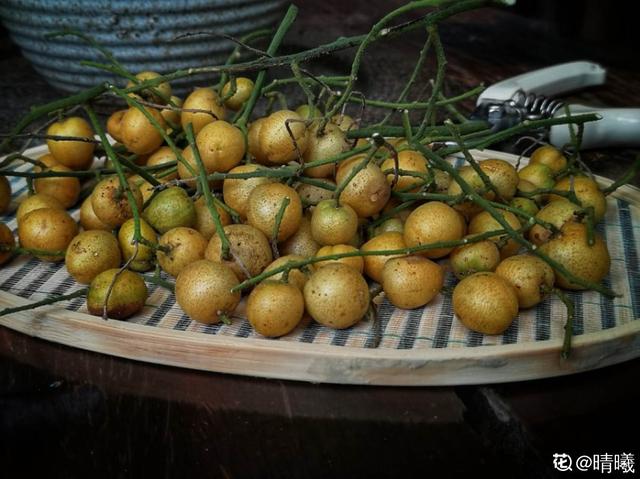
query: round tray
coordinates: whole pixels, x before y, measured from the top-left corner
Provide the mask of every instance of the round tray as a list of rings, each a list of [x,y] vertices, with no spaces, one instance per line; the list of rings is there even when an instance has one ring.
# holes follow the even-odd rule
[[[566,312],[561,302],[551,297],[535,308],[522,311],[509,329],[500,336],[487,336],[467,330],[453,314],[449,295],[443,294],[424,308],[409,311],[395,308],[381,295],[379,300],[377,321],[363,321],[348,330],[333,330],[319,325],[307,317],[291,334],[277,340],[263,338],[256,334],[243,316],[243,303],[237,310],[231,325],[202,325],[190,320],[175,303],[173,295],[162,288],[151,286],[148,303],[143,312],[127,321],[104,320],[87,314],[83,298],[1,317],[0,324],[29,335],[69,346],[146,362],[232,374],[332,383],[415,386],[420,385],[455,385],[506,382],[571,374],[621,362],[640,356],[640,279],[638,263],[640,248],[640,189],[626,185],[608,197],[607,216],[597,229],[606,239],[612,259],[611,271],[604,283],[621,295],[611,300],[593,292],[569,292],[575,304],[574,338],[570,359],[561,359],[561,351]],[[0,268],[0,309],[40,300],[50,294],[65,294],[81,288],[67,273],[63,263],[46,263],[23,256]],[[518,159],[512,155],[487,150],[471,152],[477,159],[499,158],[514,162]],[[12,177],[14,196],[25,194],[26,185],[23,179]],[[27,155],[37,157],[47,152],[44,146],[28,150]],[[15,218],[10,215],[1,220],[15,230]],[[453,276],[448,273],[445,285],[455,284]],[[597,178],[604,187],[610,180]],[[30,165],[20,165],[17,169],[28,169]],[[79,213],[77,209],[71,212],[76,219]]]

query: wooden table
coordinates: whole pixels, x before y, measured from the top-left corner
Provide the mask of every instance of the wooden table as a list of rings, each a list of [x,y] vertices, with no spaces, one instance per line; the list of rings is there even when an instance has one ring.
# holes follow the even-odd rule
[[[49,477],[346,477],[459,476],[482,471],[498,477],[553,477],[552,454],[564,452],[571,455],[631,452],[638,458],[639,448],[633,425],[638,423],[640,360],[570,377],[482,387],[399,388],[322,385],[235,377],[138,363],[48,343],[0,327],[0,459],[5,477],[29,477],[32,473]],[[615,106],[640,106],[640,74],[634,58],[611,65],[601,49],[545,34],[546,24],[532,18],[523,18],[506,11],[486,10],[461,16],[441,27],[449,62],[448,89],[456,92],[483,82],[487,84],[524,71],[574,59],[600,60],[609,70],[608,84],[571,97],[584,102]],[[311,46],[339,35],[359,34],[393,2],[298,2],[302,12],[286,43],[292,48]],[[0,118],[5,126],[31,105],[53,99],[56,95],[5,40],[4,57],[0,62],[0,85],[3,101]],[[375,47],[367,57],[361,79],[369,98],[394,98],[422,41],[417,35]],[[585,159],[596,173],[616,178],[633,159],[634,150],[602,150],[585,153]],[[346,72],[348,55],[344,53],[322,67]]]

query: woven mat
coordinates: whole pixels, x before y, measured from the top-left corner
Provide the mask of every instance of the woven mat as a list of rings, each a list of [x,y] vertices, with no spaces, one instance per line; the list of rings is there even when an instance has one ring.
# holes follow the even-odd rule
[[[566,314],[565,306],[555,298],[549,298],[533,309],[521,311],[518,317],[503,335],[489,336],[469,331],[453,314],[450,294],[441,294],[423,309],[403,310],[393,307],[381,294],[376,322],[362,321],[353,327],[345,330],[334,330],[319,325],[308,317],[290,334],[276,340],[359,348],[379,347],[396,349],[459,348],[489,345],[535,342],[562,338]],[[640,243],[640,208],[621,199],[609,196],[606,218],[597,228],[605,238],[611,255],[611,272],[603,283],[621,295],[610,300],[595,292],[572,292],[568,294],[575,303],[574,335],[583,335],[619,326],[640,318],[640,280],[639,265]],[[81,287],[68,275],[63,263],[46,263],[33,258],[19,257],[0,269],[0,290],[36,301],[53,294],[67,294]],[[173,294],[160,287],[150,286],[150,295],[144,311],[127,321],[153,327],[223,336],[260,338],[243,317],[243,302],[239,307],[230,325],[203,325],[190,320],[176,304]],[[26,182],[23,178],[11,177],[11,184],[15,199],[26,194]],[[65,307],[72,311],[87,312],[84,297],[66,302]],[[17,225],[14,216],[10,215],[1,218],[15,233]],[[448,272],[444,285],[453,286],[456,279]],[[76,208],[71,215],[77,220],[80,212]],[[17,170],[26,170],[30,165],[20,165]]]

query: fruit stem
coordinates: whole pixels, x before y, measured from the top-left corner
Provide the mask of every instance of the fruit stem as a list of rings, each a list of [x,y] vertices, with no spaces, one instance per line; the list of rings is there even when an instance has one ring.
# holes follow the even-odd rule
[[[401,113],[402,119],[402,123],[405,131],[404,134],[405,138],[410,142],[412,140],[413,134],[410,117],[409,114],[409,109],[403,109]]]
[[[8,170],[0,169],[0,175],[5,176],[23,177],[33,179],[41,178],[60,177],[93,178],[97,176],[102,176],[115,174],[118,172],[114,169],[102,168],[98,169],[71,171],[40,171],[42,172]],[[136,172],[143,171],[148,176],[148,172],[154,172],[175,166],[177,162],[168,162],[163,164],[151,166],[141,167],[136,165]],[[17,159],[30,162],[38,161],[28,158],[22,158],[18,157]],[[126,164],[132,164],[130,161]],[[167,172],[169,175],[171,172]]]
[[[340,196],[341,194],[355,176],[361,171],[366,168],[378,148],[377,147],[370,150],[367,154],[367,156],[363,159],[353,168],[351,170],[347,176],[336,188],[334,192],[333,197],[336,201],[337,206],[340,206]]]
[[[597,114],[591,113],[576,115],[570,118],[564,117],[552,118],[537,120],[525,120],[515,126],[490,135],[485,136],[474,142],[467,142],[466,149],[485,149],[494,144],[507,140],[512,137],[539,128],[545,128],[556,125],[565,125],[571,123],[580,124],[599,120],[600,118]],[[461,152],[463,148],[459,145],[444,147],[439,153],[443,157]],[[461,131],[465,131],[463,127],[473,122],[468,122],[460,125]]]
[[[521,217],[526,219],[529,225],[537,224],[549,230],[554,234],[557,234],[561,231],[555,225],[546,221],[540,219],[535,216],[532,216],[525,211],[519,208],[515,207],[509,205],[491,201],[489,203],[496,208],[502,209],[513,213],[517,216]]]
[[[176,291],[175,290],[175,284],[171,282],[164,280],[156,275],[150,276],[152,275],[142,275],[145,281],[162,287],[172,292]]]
[[[124,157],[121,157],[120,160],[121,164],[125,167],[137,174],[152,185],[152,186],[156,186],[160,184],[160,183],[154,176],[150,174],[145,170],[137,165],[135,163]]]
[[[271,238],[271,246],[274,260],[275,259],[279,258],[278,244],[278,240],[279,232],[282,220],[287,207],[290,203],[290,197],[284,197],[282,201],[275,219],[275,223]]]
[[[332,76],[318,75],[313,78],[301,78],[304,83],[312,84],[320,82],[329,86],[344,87],[345,83],[348,79],[348,76]],[[286,78],[280,78],[272,80],[269,84],[262,88],[263,95],[272,91],[281,86],[293,83],[299,83],[300,80],[294,77],[290,77]]]
[[[290,261],[268,271],[264,271],[258,275],[251,277],[232,288],[232,291],[240,291],[260,282],[269,277],[279,273],[293,269],[299,269],[308,265],[324,261],[334,261],[343,258],[359,256],[396,255],[409,255],[434,249],[445,248],[452,248],[458,246],[476,242],[495,236],[499,236],[507,234],[506,230],[501,229],[489,231],[469,238],[457,240],[444,241],[418,245],[411,247],[389,250],[379,250],[365,251],[359,250],[322,256],[312,257],[297,261]]]
[[[399,16],[420,8],[439,6],[445,3],[443,0],[423,0],[410,2],[390,12],[377,22],[360,42],[352,63],[351,70],[348,81],[343,93],[331,108],[326,114],[324,119],[319,126],[320,132],[324,129],[330,118],[339,113],[354,89],[354,84],[357,79],[361,63],[366,50],[370,44],[379,39],[388,37],[395,30],[403,26],[386,27],[390,22]],[[472,6],[471,2],[466,2],[462,1],[448,6],[424,16],[420,19],[410,21],[403,25],[419,24],[424,22],[428,28],[434,25],[439,14],[455,7],[459,8],[463,11]],[[478,2],[475,6],[480,6],[483,2]],[[445,14],[445,17],[450,15]]]
[[[296,178],[297,182],[311,185],[330,191],[335,191],[336,186],[334,184],[322,181],[321,179],[310,178],[308,177],[301,176]]]
[[[450,195],[443,193],[420,192],[416,193],[411,193],[393,192],[393,195],[398,198],[404,202],[419,200],[424,200],[439,201],[444,202],[451,205],[461,203],[466,199],[464,194],[456,195]]]
[[[19,134],[28,126],[41,117],[57,110],[61,110],[84,103],[105,92],[107,87],[107,83],[103,83],[78,93],[46,104],[32,109],[20,119],[14,128],[10,131],[8,136],[0,144],[0,152],[8,152],[12,149],[12,145],[15,135]]]
[[[215,224],[216,232],[221,241],[221,259],[226,260],[230,259],[230,244],[222,224],[220,216],[214,204],[214,198],[211,192],[208,181],[207,176],[195,139],[192,124],[188,123],[185,128],[186,136],[193,153],[194,158],[197,166],[200,186],[204,196],[207,207]]]
[[[22,134],[14,135],[13,138],[29,138],[49,140],[62,141],[87,142],[85,143],[101,144],[100,141],[93,138],[88,137],[84,137],[61,135],[57,135],[34,133],[26,133]],[[0,137],[8,137],[12,135],[10,134],[2,133]]]
[[[15,246],[10,246],[6,244],[2,244],[0,247],[0,252],[10,252],[16,255],[22,255],[45,256],[59,256],[64,257],[67,251],[55,251],[36,249],[30,248],[26,248]]]
[[[462,151],[464,157],[467,162],[479,176],[486,188],[494,193],[497,200],[504,203],[504,199],[497,188],[492,182],[484,171],[470,153],[467,148],[463,148]],[[454,141],[460,145],[464,144],[458,128],[449,119],[445,120],[445,124],[449,129],[454,139]]]
[[[396,214],[409,208],[415,204],[417,200],[408,200],[391,209],[387,211],[376,219],[369,223],[368,227],[372,232],[375,227],[380,225],[389,219],[394,217]]]
[[[282,42],[285,35],[296,18],[299,9],[295,5],[290,5],[287,11],[270,42],[266,52],[272,59]],[[244,105],[242,114],[237,120],[236,125],[246,127],[258,99],[261,95],[265,80],[266,70],[262,69],[256,76],[253,89],[249,98]],[[293,58],[291,61],[295,61]]]
[[[333,163],[337,164],[341,161],[360,154],[364,153],[368,151],[372,148],[372,144],[366,144],[347,151],[341,153],[337,155],[319,160],[314,161],[305,163],[305,168],[312,168],[329,164]]]
[[[461,113],[460,113],[453,102],[448,102],[449,98],[448,100],[441,92],[438,96],[439,100],[441,100],[436,102],[436,106],[440,106],[443,102],[447,101],[444,105],[445,109],[452,115],[453,115],[458,122],[462,124],[469,121],[467,117]],[[485,86],[481,85],[477,89],[476,87],[475,92],[479,93],[483,91],[484,87]]]
[[[52,296],[43,300],[31,303],[16,307],[6,308],[0,310],[0,316],[5,316],[17,312],[35,309],[42,306],[53,304],[58,302],[76,298],[87,295],[88,289],[85,288],[66,295],[58,295]]]
[[[304,77],[302,75],[302,71],[297,61],[292,61],[291,65],[291,69],[298,84],[305,94],[307,101],[307,105],[309,109],[310,114],[315,111],[314,96],[313,92],[310,86],[304,81]]]
[[[128,203],[131,209],[134,220],[134,241],[139,241],[141,237],[140,224],[140,217],[138,207],[122,167],[120,160],[107,139],[106,134],[99,121],[93,108],[89,105],[85,105],[85,110],[95,131],[99,136],[104,146],[106,155],[112,163],[116,172],[121,187],[126,193]]]
[[[229,55],[225,63],[225,66],[229,66],[235,63],[236,60],[240,58],[240,52],[241,48],[250,42],[271,35],[274,31],[270,29],[262,29],[250,33],[240,38],[240,43],[237,44]],[[229,78],[228,72],[223,72],[216,88],[219,94]]]
[[[234,223],[241,223],[241,217],[239,213],[234,209],[222,201],[220,201],[214,194],[213,198],[213,202],[216,207],[219,207],[224,210],[229,214],[231,218]]]
[[[638,154],[634,162],[627,172],[619,179],[606,188],[602,190],[603,194],[608,195],[612,193],[622,186],[630,182],[640,171],[640,154]]]
[[[223,312],[221,312],[218,317],[223,324],[227,325],[231,325],[232,323],[231,319],[230,318],[227,313]]]
[[[424,110],[429,107],[429,103],[416,101],[412,102],[404,101],[400,99],[395,102],[381,100],[365,99],[365,104],[369,106],[397,110]],[[435,106],[440,107],[446,107],[459,102],[478,95],[480,93],[485,89],[484,85],[479,85],[456,96],[450,97],[439,96],[439,100],[435,101]],[[363,100],[350,98],[348,102],[359,103]],[[387,123],[381,121],[373,126],[380,127]],[[393,112],[387,115],[390,116]]]
[[[219,90],[219,95],[218,104],[221,106],[237,92],[237,81],[235,76],[230,76],[228,82],[230,84],[230,88],[228,92],[221,96],[221,90]]]
[[[397,184],[399,179],[399,161],[398,152],[394,146],[385,139],[379,135],[375,135],[372,137],[374,141],[378,147],[383,147],[391,154],[393,161],[393,176],[392,180],[389,187],[393,190]],[[411,138],[410,125],[405,125],[409,127],[408,138]],[[403,120],[406,117],[408,123],[408,114],[403,116]]]
[[[134,98],[127,94],[127,90],[122,90],[114,85],[109,85],[109,90],[113,92],[118,96],[127,102],[128,106],[138,109],[145,117],[154,128],[162,137],[173,153],[176,157],[177,161],[185,166],[189,172],[191,174],[195,176],[195,172],[192,166],[187,162],[171,137],[148,110]]]
[[[566,360],[570,357],[573,332],[573,325],[575,314],[575,310],[573,302],[563,291],[557,288],[553,288],[552,292],[563,302],[567,310],[567,317],[564,329],[564,336],[561,357]]]
[[[366,138],[370,138],[375,132],[384,137],[401,137],[406,134],[404,126],[400,125],[375,126],[364,127],[359,129],[353,129],[346,132],[347,139]],[[473,120],[459,125],[460,131],[463,136],[474,133],[481,132],[492,133],[488,128],[489,124],[481,120]],[[444,125],[440,125],[427,128],[419,138],[429,137],[438,137],[440,141],[452,140],[448,127]],[[412,135],[418,138],[419,127],[414,126],[412,129]]]
[[[616,297],[616,293],[602,285],[591,282],[578,277],[569,272],[565,267],[542,252],[523,237],[515,230],[509,224],[493,205],[489,201],[479,194],[466,182],[452,165],[430,149],[415,141],[410,145],[415,148],[431,161],[437,168],[445,171],[451,175],[452,179],[458,183],[468,198],[490,214],[507,233],[512,238],[519,244],[543,260],[559,273],[570,281],[589,289],[595,290],[608,297]],[[464,144],[459,145],[460,149],[466,148]]]
[[[427,126],[434,126],[436,121],[436,103],[442,92],[447,62],[443,47],[439,35],[437,25],[430,25],[426,28],[432,40],[436,57],[436,77],[432,87],[431,95],[428,101],[428,105],[421,124],[418,130],[417,137],[419,138],[423,136]]]
[[[539,195],[554,195],[562,197],[579,206],[583,206],[581,202],[576,196],[575,191],[571,190],[559,190],[552,188],[538,188],[528,192],[520,191],[517,195],[532,199]]]
[[[131,210],[134,221],[134,232],[132,242],[134,246],[134,252],[131,256],[114,276],[107,291],[103,307],[103,319],[108,320],[108,303],[112,292],[116,282],[121,273],[134,261],[138,254],[139,250],[139,242],[142,237],[140,221],[140,212],[137,204],[123,170],[120,160],[107,139],[106,134],[99,121],[94,110],[90,105],[86,105],[85,110],[94,129],[101,139],[107,156],[112,162],[116,171],[120,186],[126,193],[128,204]]]
[[[351,37],[342,37],[331,42],[317,47],[292,54],[275,57],[260,58],[247,62],[231,65],[210,66],[182,69],[169,74],[143,81],[131,87],[122,90],[123,93],[135,93],[163,83],[190,76],[206,73],[233,73],[263,70],[288,64],[294,60],[305,62],[333,52],[358,46],[368,38],[365,34]],[[34,108],[22,117],[0,145],[0,152],[11,152],[14,135],[19,134],[28,126],[40,118],[53,112],[67,109],[87,102],[105,93],[113,86],[109,82],[104,82],[100,84],[70,96]],[[384,36],[380,35],[375,38],[368,40],[373,41],[383,38],[391,38],[425,25],[432,24],[459,13],[486,5],[500,3],[484,0],[464,0],[447,6],[416,19],[388,28]],[[122,69],[112,68],[107,70],[119,75],[123,75]]]

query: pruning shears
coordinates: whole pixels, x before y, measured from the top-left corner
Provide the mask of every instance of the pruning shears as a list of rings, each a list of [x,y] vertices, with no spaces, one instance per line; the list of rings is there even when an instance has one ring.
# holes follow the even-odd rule
[[[568,111],[570,115],[586,113],[595,113],[601,118],[596,121],[585,123],[580,149],[611,147],[640,147],[640,108],[605,108],[576,104],[566,104],[558,98],[560,95],[585,88],[604,84],[606,79],[606,70],[598,64],[586,61],[575,61],[556,65],[522,74],[499,82],[488,87],[479,97],[470,119],[487,121],[496,132],[519,124],[525,120],[534,120],[566,116]],[[572,140],[569,125],[555,125],[536,133],[557,147],[563,147]]]

